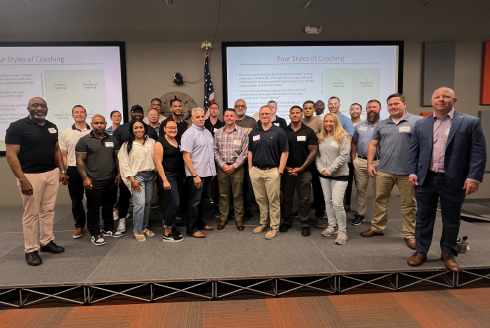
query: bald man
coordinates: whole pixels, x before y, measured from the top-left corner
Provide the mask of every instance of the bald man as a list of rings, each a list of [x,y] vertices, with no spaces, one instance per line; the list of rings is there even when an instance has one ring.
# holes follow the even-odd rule
[[[111,135],[105,134],[106,124],[105,118],[101,115],[96,115],[92,117],[91,123],[92,131],[84,137],[80,138],[75,148],[76,156],[76,164],[79,174],[82,178],[87,200],[87,228],[91,235],[91,240],[94,245],[99,246],[106,244],[103,236],[121,238],[123,234],[114,229],[113,210],[113,206],[115,202],[117,193],[117,187],[120,182],[119,167],[117,157],[120,146],[117,138]],[[102,206],[102,217],[104,224],[103,233],[100,232],[99,223],[99,210]]]
[[[427,258],[427,254],[431,245],[438,201],[440,201],[443,227],[440,245],[442,253],[441,258],[445,263],[446,269],[458,273],[460,269],[454,258],[458,255],[457,239],[459,232],[461,207],[466,196],[478,191],[479,185],[483,179],[486,162],[486,144],[479,118],[464,114],[454,109],[457,98],[453,90],[449,88],[444,87],[436,90],[432,97],[431,103],[434,109],[434,114],[418,121],[415,125],[409,147],[407,172],[409,176],[409,182],[414,188],[417,205],[415,231],[416,251],[407,261],[409,266],[420,266]]]
[[[28,116],[10,124],[5,136],[7,162],[16,177],[23,201],[24,213],[22,218],[25,250],[25,257],[28,265],[35,266],[42,264],[42,260],[38,253],[39,247],[41,252],[62,253],[64,248],[54,244],[53,226],[55,201],[58,193],[59,183],[68,184],[68,178],[64,169],[62,154],[58,144],[58,129],[56,125],[46,120],[48,109],[46,101],[42,98],[36,97],[29,100],[27,108]],[[41,231],[40,238],[41,248],[37,239],[38,233],[38,223]]]

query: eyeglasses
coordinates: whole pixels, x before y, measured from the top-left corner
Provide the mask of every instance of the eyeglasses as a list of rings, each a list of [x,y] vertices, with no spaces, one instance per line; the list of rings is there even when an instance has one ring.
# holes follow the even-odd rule
[[[170,130],[177,130],[177,127],[165,127],[165,129]]]
[[[271,113],[260,113],[259,115],[264,116],[268,116],[273,114]]]
[[[41,104],[36,103],[29,105],[33,108],[41,107],[42,108],[47,108],[47,105],[45,104]]]
[[[238,108],[246,108],[246,105],[236,105],[233,107]]]

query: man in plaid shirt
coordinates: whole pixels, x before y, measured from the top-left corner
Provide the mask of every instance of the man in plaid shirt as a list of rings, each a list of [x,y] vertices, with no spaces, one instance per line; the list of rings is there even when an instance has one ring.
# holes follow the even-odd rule
[[[218,225],[218,230],[222,230],[225,227],[229,211],[229,200],[230,186],[231,184],[237,229],[241,232],[244,228],[243,221],[243,193],[244,165],[248,158],[248,134],[246,130],[236,125],[236,113],[234,109],[226,109],[223,114],[225,126],[216,131],[214,137],[214,157],[217,164],[217,175],[219,186],[220,197],[219,199],[220,221]]]

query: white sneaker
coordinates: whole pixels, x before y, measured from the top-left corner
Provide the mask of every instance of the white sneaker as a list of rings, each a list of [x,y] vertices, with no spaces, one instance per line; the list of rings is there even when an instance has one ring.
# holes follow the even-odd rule
[[[120,232],[115,230],[104,231],[103,234],[104,236],[108,236],[112,237],[119,238],[123,236],[123,233]]]
[[[97,234],[91,237],[91,240],[94,245],[99,246],[106,244],[106,243],[103,237],[102,236]]]
[[[344,245],[346,242],[348,238],[346,232],[344,231],[338,231],[338,235],[336,239],[335,240],[335,244],[342,245]]]
[[[117,232],[121,232],[122,233],[126,232],[126,219],[124,218],[120,218],[118,223]]]
[[[332,226],[328,226],[327,229],[325,229],[322,233],[321,232],[322,236],[326,237],[331,236],[338,233],[338,231],[334,228]]]

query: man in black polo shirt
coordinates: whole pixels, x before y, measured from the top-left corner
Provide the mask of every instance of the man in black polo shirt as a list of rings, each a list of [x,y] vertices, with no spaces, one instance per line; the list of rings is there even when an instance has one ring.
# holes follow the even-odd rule
[[[29,113],[28,117],[19,120],[10,124],[5,137],[7,161],[13,173],[18,179],[17,183],[20,189],[23,202],[24,212],[22,217],[26,260],[29,265],[36,266],[41,264],[42,260],[38,253],[39,247],[42,252],[61,253],[65,250],[53,242],[54,238],[53,232],[54,208],[59,186],[59,183],[68,184],[68,178],[64,169],[62,155],[58,143],[58,131],[57,126],[45,119],[48,111],[47,102],[42,98],[36,97],[29,100],[27,109]],[[38,222],[41,230],[40,238],[41,248],[37,240],[38,234]]]
[[[262,126],[255,129],[249,134],[249,146],[248,165],[252,184],[256,200],[259,206],[260,212],[260,225],[252,231],[256,234],[261,233],[269,228],[268,220],[270,215],[270,230],[266,233],[265,238],[270,239],[274,238],[279,233],[280,213],[280,182],[287,162],[289,149],[286,134],[283,129],[272,124],[271,119],[272,111],[270,107],[266,105],[260,108],[259,115],[262,122]]]
[[[272,116],[271,120],[272,124],[279,127],[283,129],[287,127],[287,123],[286,120],[276,115],[278,109],[277,104],[277,102],[273,100],[270,100],[267,105],[271,108],[272,112]],[[261,122],[260,120],[257,122],[259,127],[260,125],[261,127]]]
[[[183,134],[187,129],[188,127],[188,123],[183,120],[182,117],[182,101],[179,99],[174,99],[170,100],[169,107],[172,113],[172,115],[170,116],[164,121],[162,123],[160,126],[160,136],[163,136],[165,133],[163,129],[164,125],[163,123],[164,122],[168,120],[174,120],[177,125],[178,132],[175,138],[180,146],[180,144],[181,138]]]
[[[314,131],[302,122],[302,108],[298,106],[293,106],[290,110],[290,116],[291,124],[284,129],[286,133],[289,147],[289,155],[286,165],[286,169],[282,178],[283,202],[283,207],[282,216],[284,221],[280,228],[280,232],[286,232],[292,225],[291,211],[292,209],[294,192],[296,188],[299,200],[298,214],[301,221],[302,235],[307,236],[311,235],[308,222],[310,210],[310,206],[309,201],[312,176],[310,164],[314,162],[318,149],[318,139]]]
[[[93,244],[98,246],[106,243],[104,239],[100,234],[99,221],[99,210],[102,205],[102,217],[104,224],[103,236],[122,237],[122,233],[114,229],[113,212],[113,205],[116,199],[117,189],[121,179],[118,173],[117,154],[120,148],[118,140],[113,136],[109,135],[104,132],[106,128],[106,122],[104,117],[100,115],[94,115],[91,122],[92,130],[89,134],[81,138],[78,142],[75,149],[76,153],[76,162],[78,171],[83,180],[83,185],[86,190],[87,204],[87,228],[92,236],[91,240]]]

